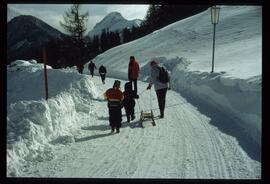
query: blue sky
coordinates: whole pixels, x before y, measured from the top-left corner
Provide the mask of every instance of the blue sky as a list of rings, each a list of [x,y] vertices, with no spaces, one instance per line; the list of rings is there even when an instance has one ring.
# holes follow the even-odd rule
[[[95,25],[97,23],[103,19],[107,14],[111,12],[116,11],[121,13],[123,17],[129,20],[136,19],[144,19],[149,5],[144,4],[138,5],[134,5],[130,4],[126,5],[110,4],[101,4],[97,5],[93,4],[82,4],[81,9],[83,13],[88,11],[89,15],[87,27],[88,27],[87,32],[91,30]],[[8,7],[14,10],[21,14],[28,15],[32,15],[44,21],[55,28],[63,32],[64,32],[63,28],[59,24],[59,20],[63,21],[63,16],[65,11],[66,11],[70,8],[71,4],[8,4]]]

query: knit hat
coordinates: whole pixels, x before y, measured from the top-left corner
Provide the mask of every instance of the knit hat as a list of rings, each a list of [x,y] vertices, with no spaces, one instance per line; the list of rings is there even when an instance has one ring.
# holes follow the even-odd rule
[[[115,87],[120,88],[120,86],[121,82],[119,80],[115,80],[114,84],[113,85],[113,89]]]

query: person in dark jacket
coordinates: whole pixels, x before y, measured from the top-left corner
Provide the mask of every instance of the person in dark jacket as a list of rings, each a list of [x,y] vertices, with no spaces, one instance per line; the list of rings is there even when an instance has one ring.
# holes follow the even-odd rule
[[[99,73],[101,77],[102,83],[105,84],[105,79],[107,71],[106,72],[106,67],[102,65],[101,65],[99,69]]]
[[[140,68],[138,62],[136,61],[134,56],[130,56],[130,60],[128,70],[128,79],[132,84],[132,81],[134,86],[133,88],[135,93],[137,94],[137,81],[139,74]]]
[[[82,74],[83,73],[83,69],[84,69],[83,63],[79,63],[78,62],[77,67],[78,72]]]
[[[122,101],[124,97],[122,92],[120,89],[120,82],[119,80],[115,80],[115,81],[112,88],[108,89],[104,94],[104,98],[108,100],[108,104],[107,104],[109,111],[109,121],[111,128],[111,132],[112,134],[115,130],[116,128],[116,133],[119,133],[120,131],[121,124],[122,120],[122,114],[121,110],[122,106]]]
[[[96,69],[96,65],[91,61],[88,66],[88,68],[90,72],[90,73],[92,76],[93,78],[94,73],[94,69]]]
[[[135,118],[134,109],[135,105],[135,101],[134,99],[138,98],[138,95],[132,90],[132,86],[131,82],[127,82],[125,85],[125,91],[123,92],[124,96],[124,99],[122,103],[124,107],[126,113],[127,121],[128,122],[130,122],[130,120],[134,120]]]

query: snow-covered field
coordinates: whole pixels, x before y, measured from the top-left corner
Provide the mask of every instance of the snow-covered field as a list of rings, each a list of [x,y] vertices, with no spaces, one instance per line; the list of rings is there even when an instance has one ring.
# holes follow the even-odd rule
[[[209,10],[173,24],[135,41],[116,47],[96,57],[94,61],[97,65],[104,64],[108,70],[108,78],[104,86],[96,75],[93,79],[88,75],[79,75],[75,69],[48,69],[49,83],[49,101],[44,100],[43,66],[32,61],[19,60],[7,67],[7,176],[42,177],[151,178],[176,178],[255,179],[261,178],[261,7],[249,6],[245,7],[225,6],[221,8],[220,22],[217,26],[216,39],[215,72],[211,74],[212,28]],[[122,78],[122,87],[127,79],[127,68],[129,55],[134,55],[140,63],[141,69],[141,79],[138,83],[140,98],[136,106],[137,114],[141,109],[149,110],[152,102],[154,114],[158,115],[156,97],[154,92],[144,91],[149,73],[148,61],[155,59],[164,64],[170,71],[172,78],[172,90],[168,92],[165,119],[157,119],[157,126],[153,127],[150,122],[144,122],[144,128],[138,127],[138,113],[136,120],[128,124],[123,116],[123,125],[120,134],[109,134],[108,117],[106,102],[102,98],[102,93],[107,89],[112,86],[114,78]]]

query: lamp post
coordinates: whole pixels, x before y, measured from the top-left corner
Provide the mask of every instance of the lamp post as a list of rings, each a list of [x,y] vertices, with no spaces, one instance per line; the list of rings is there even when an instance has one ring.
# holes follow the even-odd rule
[[[219,21],[219,17],[220,7],[212,6],[211,9],[211,22],[214,26],[213,37],[213,46],[212,61],[212,69],[211,73],[213,72],[214,68],[214,59],[215,43],[215,35],[216,23],[217,25]]]

